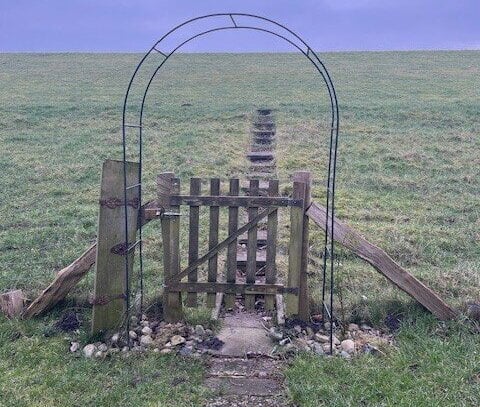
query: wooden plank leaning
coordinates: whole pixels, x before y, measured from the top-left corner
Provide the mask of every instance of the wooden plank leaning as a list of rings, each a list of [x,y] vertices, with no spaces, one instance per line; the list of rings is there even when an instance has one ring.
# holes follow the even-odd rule
[[[390,281],[398,287],[416,300],[441,320],[448,320],[454,318],[458,314],[447,304],[432,290],[425,285],[395,262],[385,251],[366,240],[361,234],[345,224],[334,218],[334,240],[344,246],[351,250],[358,256],[369,263]],[[326,209],[313,201],[306,214],[319,226],[324,230],[326,221]]]

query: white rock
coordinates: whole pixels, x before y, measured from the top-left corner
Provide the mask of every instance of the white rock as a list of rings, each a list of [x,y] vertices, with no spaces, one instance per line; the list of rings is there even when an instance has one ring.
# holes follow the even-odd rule
[[[102,352],[106,352],[108,350],[108,346],[104,343],[102,343],[98,346],[98,350]]]
[[[83,352],[85,357],[90,358],[93,356],[96,351],[97,350],[95,345],[93,344],[88,344],[83,348]]]
[[[367,331],[372,330],[373,328],[366,324],[362,324],[360,327],[362,330]]]
[[[333,344],[335,345],[340,345],[341,342],[340,341],[334,334],[332,340],[333,340]]]
[[[138,336],[136,332],[132,330],[130,332],[129,330],[129,335],[131,339],[137,339]]]
[[[112,343],[116,343],[118,342],[120,338],[120,334],[118,333],[114,333],[116,334],[112,335],[111,340]]]
[[[168,354],[172,352],[172,349],[170,348],[164,348],[159,352],[162,354]]]
[[[143,335],[150,335],[152,334],[152,330],[149,326],[145,326],[141,331]]]
[[[341,347],[343,352],[344,351],[350,354],[354,353],[355,351],[355,343],[354,341],[350,339],[346,339],[341,342]]]
[[[153,342],[153,340],[151,336],[149,335],[142,335],[140,339],[140,344],[144,346],[150,346]]]
[[[186,342],[186,340],[183,336],[177,335],[175,335],[170,338],[171,346],[177,346]]]
[[[95,354],[95,358],[100,358],[104,356],[104,352],[100,351],[97,351]]]
[[[203,326],[201,325],[196,325],[195,328],[195,334],[199,336],[204,336],[205,334],[205,330]]]
[[[157,348],[154,348],[153,351],[154,353],[158,353],[161,351]]]
[[[79,350],[80,346],[79,342],[71,342],[70,351],[71,353],[75,352]]]

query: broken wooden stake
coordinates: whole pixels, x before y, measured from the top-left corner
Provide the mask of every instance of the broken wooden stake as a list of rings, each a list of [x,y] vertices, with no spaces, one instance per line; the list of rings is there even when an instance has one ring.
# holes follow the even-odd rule
[[[439,319],[444,320],[452,319],[456,316],[456,312],[447,304],[433,291],[405,270],[399,265],[383,250],[368,241],[355,230],[334,218],[334,240],[351,250],[358,256],[369,263],[379,272],[398,287],[416,300],[431,312]],[[325,231],[326,217],[326,209],[316,203],[312,203],[307,211],[307,215],[320,227]]]
[[[8,318],[12,318],[20,316],[22,314],[24,305],[24,298],[22,290],[13,290],[0,295],[0,311]]]
[[[72,263],[59,271],[56,277],[28,307],[23,314],[23,318],[29,318],[37,316],[50,309],[60,301],[66,297],[72,288],[76,286],[79,282],[89,271],[96,261],[96,252],[97,244],[94,243],[78,258]],[[155,208],[158,206],[156,202],[152,201],[142,205],[142,214],[146,209]],[[142,225],[148,223],[153,217],[147,219],[142,216]]]

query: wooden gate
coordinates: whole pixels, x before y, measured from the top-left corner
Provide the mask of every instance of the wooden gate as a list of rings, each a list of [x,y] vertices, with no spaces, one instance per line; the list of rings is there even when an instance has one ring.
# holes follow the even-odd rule
[[[228,194],[222,194],[220,178],[211,178],[209,195],[202,195],[200,178],[190,178],[190,191],[188,195],[181,195],[180,181],[172,172],[158,175],[158,209],[150,209],[160,215],[164,255],[164,318],[170,322],[182,319],[182,292],[186,293],[185,305],[192,307],[197,306],[197,293],[207,293],[207,307],[219,306],[224,298],[226,307],[233,307],[236,294],[244,294],[246,309],[254,309],[256,295],[264,295],[266,309],[282,306],[285,293],[285,309],[287,316],[295,315],[304,319],[308,318],[308,303],[306,275],[308,240],[308,219],[306,209],[310,199],[310,173],[297,171],[294,176],[292,197],[279,196],[279,180],[262,181],[262,186],[258,180],[250,180],[245,195],[241,196],[239,179],[229,179]],[[287,284],[278,283],[276,266],[278,209],[282,207],[290,207],[290,232]],[[180,206],[189,206],[188,255],[188,266],[181,269],[180,240]],[[265,282],[256,282],[257,264],[257,250],[259,222],[265,220],[266,235],[264,264]],[[199,257],[199,215],[201,206],[209,206],[208,251]],[[246,233],[245,283],[237,280],[237,240]],[[219,221],[221,208],[228,209],[228,236],[219,242]],[[226,249],[225,273],[218,272],[219,251]],[[198,267],[208,262],[207,281],[199,281]],[[244,222],[239,216],[240,207],[246,208],[247,218]]]

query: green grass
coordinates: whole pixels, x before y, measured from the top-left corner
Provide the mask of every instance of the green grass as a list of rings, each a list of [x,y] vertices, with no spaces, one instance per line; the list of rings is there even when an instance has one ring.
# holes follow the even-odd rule
[[[480,300],[480,157],[480,108],[477,97],[480,86],[480,52],[418,52],[340,53],[323,55],[338,90],[341,119],[337,196],[338,214],[438,292],[455,307],[461,308],[466,300]],[[71,263],[95,238],[101,161],[121,157],[121,110],[124,91],[139,56],[130,54],[4,54],[0,56],[0,260],[0,292],[19,287],[32,299],[64,265]],[[328,141],[328,107],[325,89],[311,66],[300,57],[292,54],[200,55],[174,56],[154,83],[146,102],[144,179],[147,197],[155,195],[155,173],[173,169],[185,185],[189,176],[241,176],[247,171],[250,113],[259,105],[275,108],[278,135],[277,162],[282,190],[289,187],[293,170],[309,167],[315,180],[313,198],[323,201]],[[338,276],[346,317],[381,325],[388,311],[420,316],[400,329],[398,351],[383,359],[365,357],[352,362],[299,358],[289,372],[289,387],[294,399],[308,404],[333,393],[339,405],[372,405],[408,403],[409,397],[422,405],[473,405],[480,394],[471,363],[478,363],[478,335],[470,334],[463,327],[451,326],[447,340],[435,331],[436,323],[368,266],[342,250]],[[202,367],[185,371],[181,361],[151,356],[137,360],[116,360],[103,363],[76,359],[67,354],[68,340],[61,335],[46,338],[42,334],[65,307],[81,307],[87,329],[90,311],[85,301],[93,286],[93,272],[76,289],[72,300],[41,320],[13,323],[0,319],[2,371],[8,372],[0,378],[0,392],[10,405],[15,398],[25,405],[68,405],[79,403],[80,394],[87,405],[100,396],[102,405],[114,405],[124,397],[136,405],[163,405],[161,400],[194,405],[204,396],[198,385]],[[147,298],[156,297],[162,280],[160,227],[153,222],[145,231],[145,265]],[[178,365],[178,375],[187,374],[194,385],[188,392],[168,388],[171,367]],[[311,283],[315,309],[318,305],[318,269],[312,267]],[[412,373],[401,364],[418,359],[423,367]],[[147,378],[134,388],[126,385],[137,373]],[[320,250],[321,233],[312,233],[312,250]],[[354,380],[345,382],[335,377],[342,372]],[[107,391],[101,392],[103,380],[111,380]],[[284,228],[279,232],[285,247],[287,234]]]
[[[291,397],[298,405],[307,406],[429,406],[477,406],[480,395],[480,345],[477,337],[468,332],[464,327],[452,324],[448,327],[442,327],[431,318],[423,317],[405,323],[398,336],[399,349],[391,350],[384,356],[362,355],[350,361],[339,358],[328,359],[307,355],[297,358],[293,364],[287,371],[287,378]]]

